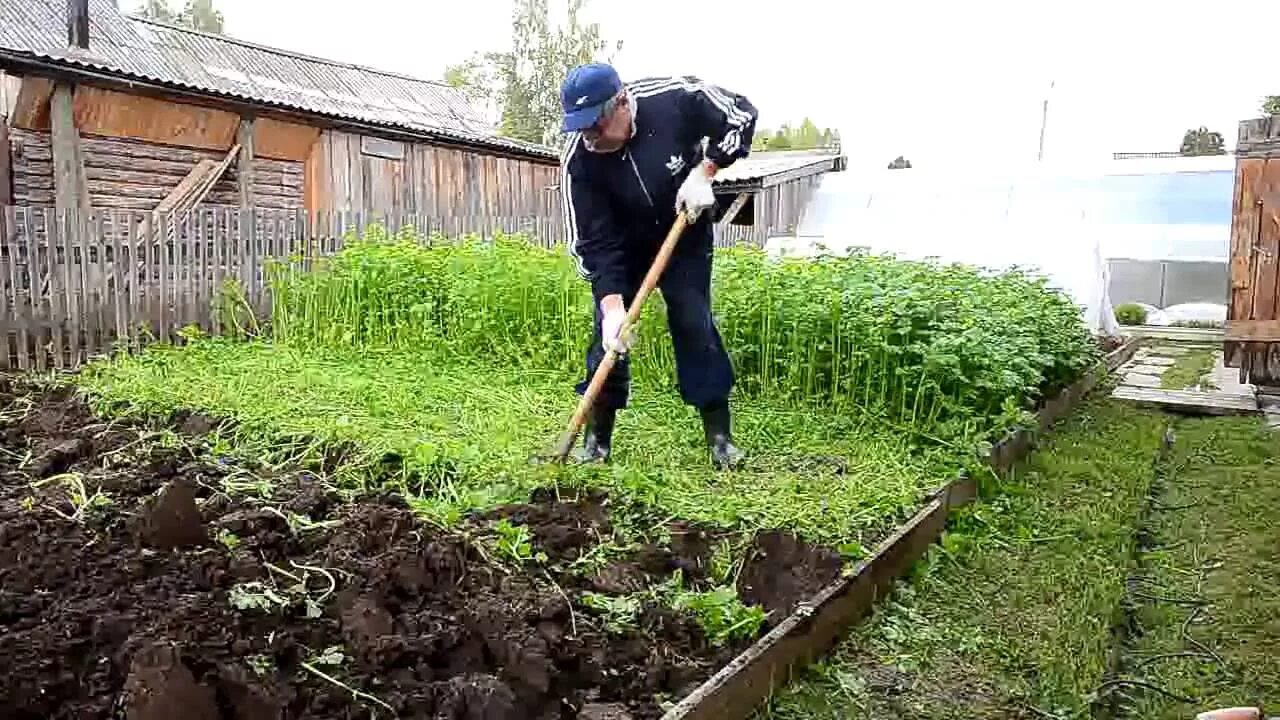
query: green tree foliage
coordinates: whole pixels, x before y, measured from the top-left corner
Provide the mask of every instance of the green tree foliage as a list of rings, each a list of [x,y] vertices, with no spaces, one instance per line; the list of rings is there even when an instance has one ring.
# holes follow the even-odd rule
[[[570,68],[585,62],[612,59],[604,53],[610,44],[602,39],[598,24],[582,22],[581,15],[587,0],[568,0],[567,20],[561,27],[553,27],[550,22],[548,0],[518,0],[513,8],[511,49],[503,52],[479,53],[461,63],[449,66],[445,72],[444,81],[463,91],[472,101],[487,105],[499,114],[499,132],[506,137],[551,145],[558,144],[561,110],[559,98],[560,84]],[[619,42],[613,45],[614,52],[622,46]]]
[[[820,128],[810,119],[806,117],[797,128],[784,124],[775,130],[758,128],[753,139],[753,151],[784,150],[800,150],[839,147],[839,132],[830,128]]]
[[[1262,109],[1265,114],[1269,116],[1273,116],[1280,115],[1280,95],[1272,95],[1265,98],[1262,105]]]
[[[187,0],[181,11],[175,11],[169,4],[168,0],[145,0],[138,12],[142,17],[173,24],[212,34],[223,34],[225,19],[222,13],[214,7],[212,0]]]
[[[137,13],[146,18],[163,22],[173,23],[177,19],[177,14],[169,6],[167,0],[145,0],[141,7],[138,8]]]
[[[1225,154],[1223,135],[1217,132],[1211,132],[1206,127],[1202,126],[1197,129],[1190,129],[1185,132],[1179,153],[1185,156],[1200,156]]]
[[[908,169],[912,167],[911,162],[901,155],[900,155],[888,165],[888,169]]]

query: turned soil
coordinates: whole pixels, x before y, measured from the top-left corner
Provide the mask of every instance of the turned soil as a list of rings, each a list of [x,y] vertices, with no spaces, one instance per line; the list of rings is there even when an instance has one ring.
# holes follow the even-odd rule
[[[536,495],[528,505],[507,506],[470,520],[467,528],[479,533],[501,519],[529,528],[535,551],[547,554],[548,565],[502,563],[465,536],[424,524],[392,493],[346,501],[306,471],[271,472],[208,454],[199,438],[214,425],[198,415],[174,419],[171,433],[98,418],[68,390],[37,390],[0,378],[0,717],[21,720],[75,718],[254,720],[388,717],[493,720],[524,718],[651,719],[743,648],[712,646],[694,621],[656,605],[645,607],[634,630],[611,633],[576,601],[582,592],[626,593],[652,586],[678,568],[694,585],[707,577],[712,545],[703,530],[673,524],[669,547],[647,547],[588,576],[561,571],[611,532],[604,498]],[[773,611],[771,623],[840,571],[832,556],[774,532],[759,537],[739,583],[744,597]],[[257,478],[272,491],[263,495],[227,491],[252,486]]]

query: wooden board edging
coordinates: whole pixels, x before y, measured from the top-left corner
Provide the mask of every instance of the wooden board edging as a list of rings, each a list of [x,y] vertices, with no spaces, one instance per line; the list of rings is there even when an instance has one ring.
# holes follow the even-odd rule
[[[1143,325],[1126,327],[1122,330],[1126,335],[1139,338],[1163,339],[1175,341],[1192,342],[1199,342],[1214,344],[1222,342],[1225,336],[1226,328],[1194,328],[1188,327]]]
[[[975,480],[962,475],[937,491],[914,516],[881,543],[849,573],[798,605],[794,612],[666,712],[661,720],[740,720],[747,717],[782,684],[789,681],[793,673],[825,654],[927,551],[942,534],[951,510],[971,503],[978,493]],[[1002,474],[1030,451],[1035,434],[1056,422],[1105,377],[1133,356],[1139,345],[1137,338],[1130,338],[1037,412],[1037,427],[1014,430],[992,448],[990,459],[994,470]]]

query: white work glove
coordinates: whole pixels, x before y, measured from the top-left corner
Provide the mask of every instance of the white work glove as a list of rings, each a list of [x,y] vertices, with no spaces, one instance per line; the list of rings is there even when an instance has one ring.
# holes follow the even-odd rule
[[[704,162],[690,172],[678,191],[676,202],[676,211],[685,213],[689,223],[695,223],[701,213],[715,204],[715,198],[712,186],[712,166]]]
[[[601,326],[603,348],[607,351],[612,351],[622,354],[627,353],[635,343],[636,335],[634,328],[628,328],[624,335],[621,331],[626,321],[627,314],[625,309],[604,310]]]

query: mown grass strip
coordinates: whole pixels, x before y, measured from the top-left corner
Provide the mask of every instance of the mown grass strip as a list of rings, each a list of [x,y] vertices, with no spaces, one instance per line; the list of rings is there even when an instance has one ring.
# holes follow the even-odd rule
[[[1046,444],[993,495],[960,515],[942,541],[903,585],[827,659],[777,695],[760,717],[780,720],[909,717],[918,719],[1047,717],[1084,712],[1110,667],[1113,629],[1135,550],[1135,528],[1153,477],[1153,462],[1162,444],[1163,416],[1097,397],[1052,432]]]
[[[1120,698],[1123,716],[1148,720],[1177,720],[1214,707],[1245,706],[1280,707],[1280,558],[1280,526],[1274,520],[1276,507],[1280,507],[1280,439],[1257,418],[1184,419],[1176,427],[1174,449],[1160,476],[1161,491],[1152,508],[1140,570],[1134,584],[1134,640],[1122,668],[1123,674],[1140,679],[1163,692],[1132,691]],[[1175,696],[1194,699],[1194,703],[1179,702]]]
[[[467,511],[527,499],[530,489],[553,485],[607,489],[618,501],[648,507],[663,515],[738,529],[782,528],[823,543],[868,542],[868,536],[912,512],[923,496],[951,478],[962,461],[954,449],[914,443],[910,436],[884,430],[883,424],[858,413],[833,412],[767,397],[746,397],[736,405],[736,434],[752,456],[745,470],[718,474],[710,466],[696,412],[681,404],[673,388],[637,384],[631,408],[620,415],[614,461],[609,467],[555,467],[531,465],[527,459],[553,441],[574,401],[571,376],[563,372],[511,368],[425,352],[316,352],[280,345],[207,339],[179,348],[163,347],[89,368],[79,382],[113,413],[161,417],[180,409],[196,409],[237,423],[231,444],[258,458],[313,461],[336,447],[350,450],[338,474],[347,487],[391,481],[425,513],[446,523]]]

